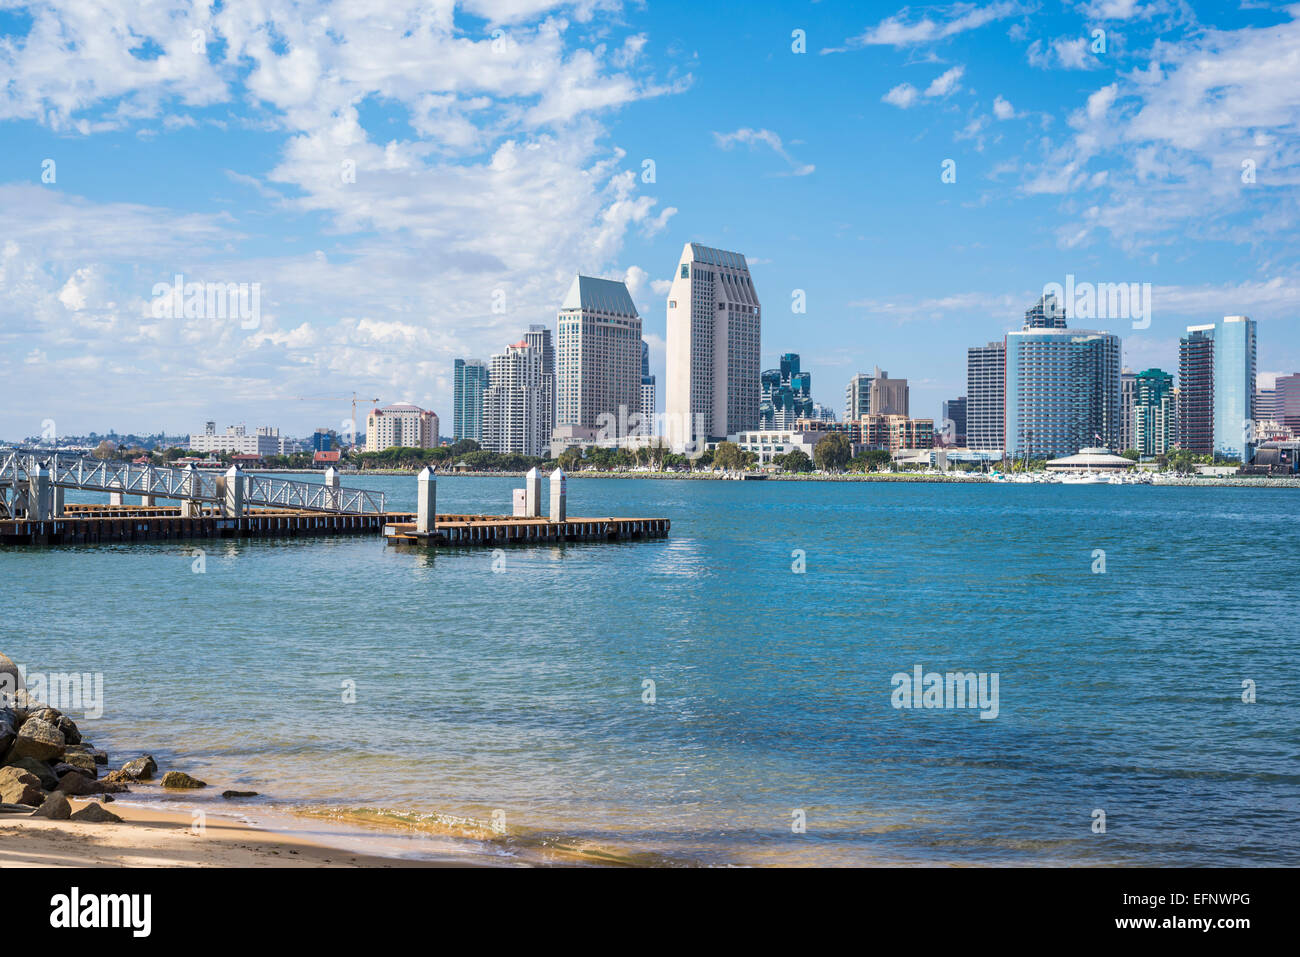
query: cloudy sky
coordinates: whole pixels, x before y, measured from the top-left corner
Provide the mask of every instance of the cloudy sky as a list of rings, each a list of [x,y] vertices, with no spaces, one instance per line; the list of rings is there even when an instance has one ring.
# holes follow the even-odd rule
[[[526,0],[188,3],[165,0],[0,0],[0,438],[13,440],[42,431],[191,431],[204,421],[277,425],[294,435],[341,424],[350,392],[434,408],[450,432],[452,358],[491,355],[534,322],[550,323],[575,271],[629,281],[662,384],[666,282],[687,240],[744,252],[764,305],[763,364],[796,350],[813,373],[815,397],[841,411],[848,376],[876,365],[912,381],[913,413],[938,416],[942,399],[964,393],[965,347],[1002,336],[1049,281],[1151,282],[1155,295],[1148,329],[1117,321],[1076,322],[1123,333],[1127,366],[1176,368],[1177,338],[1187,324],[1243,312],[1259,320],[1261,373],[1300,370],[1300,272],[1295,241],[1300,175],[1300,6],[1120,0],[895,6],[840,2],[766,4]],[[158,314],[156,288],[179,274],[188,282],[257,284],[258,320]]]

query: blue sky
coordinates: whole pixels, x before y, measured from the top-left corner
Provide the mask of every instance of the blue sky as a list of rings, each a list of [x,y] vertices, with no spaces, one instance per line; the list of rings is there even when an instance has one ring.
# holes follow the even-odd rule
[[[1300,160],[1300,7],[1137,0],[896,6],[823,2],[769,5],[478,0],[471,3],[333,3],[36,5],[0,0],[0,376],[0,438],[23,438],[53,419],[59,432],[196,429],[206,419],[276,425],[293,434],[342,424],[350,391],[433,407],[450,432],[452,358],[491,355],[534,322],[550,323],[575,271],[629,280],[662,384],[666,281],[686,240],[744,252],[764,305],[763,365],[796,350],[813,373],[814,397],[840,411],[847,378],[877,365],[912,382],[913,414],[938,416],[942,399],[965,393],[965,347],[1001,337],[1049,281],[1144,282],[1154,286],[1151,326],[1108,320],[1071,322],[1122,333],[1127,366],[1176,368],[1177,338],[1188,324],[1241,313],[1258,319],[1261,374],[1300,370],[1295,234]],[[229,319],[154,317],[153,288],[180,272],[188,281],[259,284],[261,311],[254,329]],[[807,312],[791,311],[795,290],[805,292]]]

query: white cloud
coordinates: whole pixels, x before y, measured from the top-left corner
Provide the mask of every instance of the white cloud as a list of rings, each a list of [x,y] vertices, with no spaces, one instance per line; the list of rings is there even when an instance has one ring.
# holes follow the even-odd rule
[[[936,19],[927,14],[918,19],[909,19],[906,10],[883,20],[877,25],[846,41],[849,47],[880,45],[904,47],[937,42],[1020,12],[1019,4],[1012,2],[1000,2],[990,4],[956,3],[936,10]]]
[[[946,71],[934,79],[925,91],[925,97],[943,97],[959,88],[958,84],[964,73],[964,66],[958,65]]]
[[[1034,40],[1027,49],[1027,58],[1030,65],[1045,69],[1060,68],[1078,70],[1087,70],[1099,68],[1101,63],[1091,50],[1091,40],[1087,37],[1061,37],[1053,39],[1046,44],[1041,40]]]
[[[1011,103],[1000,95],[995,98],[993,109],[994,114],[998,120],[1007,120],[1012,119],[1015,115],[1015,111]]]
[[[905,82],[892,88],[882,97],[882,101],[906,110],[915,103],[920,95],[918,89],[911,84]]]
[[[789,176],[803,176],[811,174],[816,168],[811,164],[801,164],[791,156],[785,148],[779,135],[770,130],[743,128],[727,134],[714,132],[715,143],[723,150],[729,150],[738,143],[752,147],[764,145],[770,148],[786,161],[790,167]]]

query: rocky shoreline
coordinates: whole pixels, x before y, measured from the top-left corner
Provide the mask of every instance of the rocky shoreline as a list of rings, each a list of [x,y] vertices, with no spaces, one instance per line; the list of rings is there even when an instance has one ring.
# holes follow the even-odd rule
[[[109,770],[109,755],[86,739],[75,722],[61,711],[29,697],[21,688],[15,692],[0,693],[0,814],[97,823],[120,823],[123,819],[103,806],[114,801],[114,795],[129,792],[132,785],[158,782],[167,791],[182,791],[207,787],[205,783],[180,770],[169,770],[158,779],[159,766],[149,753],[126,762],[115,770]],[[5,656],[0,653],[0,677],[18,679],[19,672]],[[80,810],[73,812],[68,798],[84,799],[91,802]],[[222,797],[246,797],[255,792],[224,792]]]

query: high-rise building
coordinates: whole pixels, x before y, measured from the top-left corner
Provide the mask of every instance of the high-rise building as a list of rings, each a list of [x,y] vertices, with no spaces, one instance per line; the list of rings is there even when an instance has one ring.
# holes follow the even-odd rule
[[[761,397],[759,411],[760,429],[770,430],[791,428],[797,419],[813,417],[813,401],[811,397],[811,373],[800,369],[800,358],[798,354],[788,353],[780,358],[779,368],[764,371],[761,375]]]
[[[1278,376],[1275,383],[1275,392],[1274,409],[1277,422],[1300,435],[1300,372],[1284,376]]]
[[[941,429],[947,443],[959,447],[964,447],[967,442],[967,397],[964,396],[944,401],[942,405],[942,417],[943,421]]]
[[[701,450],[705,441],[756,428],[759,420],[760,386],[761,306],[743,255],[687,242],[677,266],[667,299],[666,411],[673,448]]]
[[[907,379],[890,379],[887,373],[876,366],[870,388],[870,413],[874,415],[894,415],[909,416],[910,392]]]
[[[1102,331],[1070,330],[1061,325],[1065,319],[1051,310],[1044,324],[1030,325],[1033,309],[1026,315],[1026,327],[1006,335],[1005,398],[1005,429],[1006,453],[1013,456],[1054,457],[1073,455],[1083,448],[1099,447],[1114,450],[1120,441],[1122,426],[1120,403],[1121,344],[1119,336]]]
[[[641,320],[624,282],[578,275],[574,280],[558,312],[558,357],[556,426],[572,426],[588,429],[598,428],[611,420],[600,418],[609,415],[617,422],[626,422],[629,416],[640,412],[642,355]]]
[[[467,439],[482,443],[483,431],[483,402],[489,379],[488,364],[481,360],[466,360],[454,359],[454,387],[453,436],[455,441]]]
[[[557,376],[555,351],[550,328],[539,324],[531,324],[523,339],[528,345],[538,351],[541,357],[543,400],[543,418],[548,431],[554,429],[557,419]]]
[[[1038,302],[1025,313],[1024,329],[1054,328],[1061,329],[1066,328],[1066,313],[1055,295],[1049,293],[1042,296]]]
[[[1118,445],[1120,451],[1138,448],[1136,441],[1135,414],[1136,376],[1132,369],[1123,368],[1121,372],[1120,384],[1121,388],[1120,401],[1121,426],[1120,437]]]
[[[819,402],[814,402],[812,408],[811,419],[822,422],[836,422],[836,414],[834,409]]]
[[[419,448],[433,448],[439,444],[439,420],[436,414],[411,404],[395,404],[371,410],[367,417],[365,452],[375,452],[396,447]]]
[[[542,353],[524,340],[507,346],[504,352],[492,357],[489,375],[489,385],[484,396],[483,447],[491,451],[537,456],[547,455],[549,448],[549,433],[545,419],[545,394],[542,369]]]
[[[649,347],[647,341],[641,340],[641,396],[642,432],[649,435],[656,435],[656,377],[649,373]]]
[[[1005,384],[1006,342],[990,342],[985,346],[968,348],[967,389],[967,445],[972,449],[986,451],[1003,451],[1005,447]]]
[[[858,373],[851,378],[845,390],[845,421],[851,421],[871,412],[870,401],[870,392],[872,377],[864,373]]]
[[[1279,421],[1279,413],[1276,388],[1262,388],[1257,386],[1254,404],[1256,419],[1260,421]]]
[[[1256,334],[1254,321],[1244,316],[1228,316],[1215,323],[1188,327],[1187,335],[1180,339],[1179,391],[1179,446],[1192,452],[1249,461],[1255,444]]]
[[[1127,447],[1138,451],[1144,458],[1167,454],[1174,447],[1177,436],[1177,410],[1173,375],[1153,367],[1134,376],[1134,443]]]

